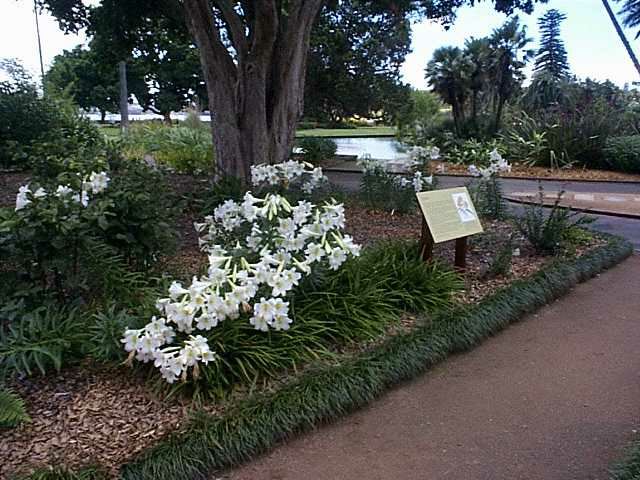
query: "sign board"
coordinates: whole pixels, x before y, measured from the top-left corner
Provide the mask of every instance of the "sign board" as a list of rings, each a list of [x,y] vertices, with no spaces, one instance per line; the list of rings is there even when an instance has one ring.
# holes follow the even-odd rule
[[[460,238],[483,232],[477,213],[466,187],[460,187],[451,189],[437,190],[417,193],[417,198],[434,243],[438,243]]]

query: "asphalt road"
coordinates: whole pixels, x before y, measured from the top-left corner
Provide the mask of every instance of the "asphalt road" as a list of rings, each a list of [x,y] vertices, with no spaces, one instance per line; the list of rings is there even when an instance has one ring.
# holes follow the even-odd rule
[[[541,182],[545,189],[549,191],[569,190],[570,191],[590,193],[623,193],[636,194],[640,193],[640,183],[577,182],[573,181],[562,182],[545,180]],[[590,215],[597,220],[589,227],[599,231],[619,235],[628,239],[634,246],[636,250],[640,251],[640,219],[633,219],[600,215]],[[332,182],[350,192],[357,191],[360,181],[360,173],[327,172],[327,175]],[[538,181],[514,179],[502,179],[503,190],[506,194],[518,191],[536,191],[538,187]],[[439,176],[439,188],[448,188],[466,185],[471,179],[464,177]],[[523,208],[519,205],[512,204],[511,208],[516,213]]]

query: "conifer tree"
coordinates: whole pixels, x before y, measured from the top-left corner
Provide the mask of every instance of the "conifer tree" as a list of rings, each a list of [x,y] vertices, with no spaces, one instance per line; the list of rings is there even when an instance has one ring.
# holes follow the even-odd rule
[[[560,26],[562,22],[567,17],[562,13],[555,9],[549,9],[538,21],[538,23],[541,34],[540,46],[536,56],[534,70],[536,76],[543,75],[549,79],[557,81],[565,79],[569,74],[570,70],[565,47],[560,34]]]

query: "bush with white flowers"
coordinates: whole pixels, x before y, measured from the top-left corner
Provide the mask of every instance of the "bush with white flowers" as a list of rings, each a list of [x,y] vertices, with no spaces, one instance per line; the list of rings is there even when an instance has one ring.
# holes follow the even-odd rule
[[[495,148],[489,154],[490,164],[486,167],[478,167],[473,164],[468,167],[469,173],[475,177],[479,177],[483,180],[488,180],[499,175],[501,172],[511,172],[511,166]]]
[[[30,189],[29,184],[19,187],[19,191],[16,197],[16,202],[15,211],[21,210],[33,203],[52,195],[65,201],[71,201],[79,204],[86,208],[88,206],[91,194],[97,195],[103,192],[107,187],[110,179],[107,173],[103,171],[98,173],[93,172],[86,178],[82,182],[81,188],[77,190],[68,185],[58,185],[55,191],[47,192],[44,188],[40,187],[33,191]]]
[[[361,183],[361,194],[364,202],[369,208],[378,209],[401,213],[408,213],[415,205],[414,197],[416,193],[435,188],[433,174],[428,176],[424,173],[428,168],[428,162],[439,158],[439,150],[436,146],[431,148],[419,147],[413,147],[408,152],[408,161],[406,165],[408,172],[403,174],[394,174],[387,171],[387,165],[383,160],[374,159],[368,154],[364,154],[357,160],[363,171],[363,175]]]
[[[242,202],[227,201],[214,210],[213,214],[194,226],[201,235],[200,241],[201,249],[208,254],[209,264],[207,275],[193,278],[188,287],[173,281],[167,298],[158,300],[157,305],[160,314],[142,329],[126,331],[122,341],[131,358],[144,362],[153,362],[167,382],[174,383],[178,378],[187,379],[190,368],[195,379],[199,373],[199,364],[206,364],[217,359],[217,354],[208,345],[206,337],[197,333],[210,331],[223,321],[247,321],[258,331],[287,330],[293,321],[290,315],[290,294],[304,277],[323,267],[336,270],[350,257],[359,255],[360,249],[349,236],[342,234],[345,222],[343,205],[332,203],[316,206],[306,201],[291,204],[284,196],[270,193],[260,199],[247,192]]]
[[[475,165],[470,165],[468,169],[469,173],[479,179],[479,183],[475,189],[474,197],[474,201],[480,213],[490,218],[499,219],[503,218],[505,214],[505,208],[501,186],[498,179],[501,172],[511,172],[511,166],[496,149],[489,153],[489,165],[485,167],[478,167]]]
[[[309,163],[291,160],[276,164],[262,164],[251,166],[251,183],[257,189],[282,189],[286,190],[295,189],[299,189],[306,194],[310,194],[327,181],[320,167],[315,167]]]

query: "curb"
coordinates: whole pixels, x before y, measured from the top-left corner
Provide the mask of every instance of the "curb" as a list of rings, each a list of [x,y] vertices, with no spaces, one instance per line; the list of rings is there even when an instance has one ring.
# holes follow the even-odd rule
[[[452,354],[468,350],[487,338],[565,294],[573,287],[620,262],[633,253],[632,244],[619,237],[603,235],[609,242],[576,259],[554,261],[534,275],[517,281],[477,304],[437,315],[430,324],[407,334],[395,336],[372,350],[337,365],[318,368],[274,392],[258,395],[241,403],[223,417],[217,417],[201,412],[195,413],[182,431],[174,433],[121,468],[120,478],[128,480],[149,480],[161,478],[166,480],[203,479],[214,471],[228,468],[246,461],[293,436],[339,418],[356,409],[368,404],[396,384],[415,377]]]
[[[500,175],[500,179],[531,181],[570,183],[594,183],[636,185],[640,186],[640,180],[616,180],[582,179],[571,179],[556,177],[508,176]],[[327,172],[346,173],[361,174],[361,170],[356,170],[341,168],[323,167],[323,171]],[[450,174],[434,173],[436,177],[467,178],[472,179],[478,178],[468,174]],[[387,172],[394,174],[400,174],[403,172]]]
[[[558,208],[566,209],[582,213],[616,217],[640,220],[640,214],[636,214],[621,212],[615,212],[606,210],[602,210],[590,208],[584,208],[569,206],[559,205]],[[539,202],[528,200],[516,199],[503,195],[504,199],[512,203],[527,205],[539,205]],[[552,208],[554,204],[544,204],[543,208]]]

